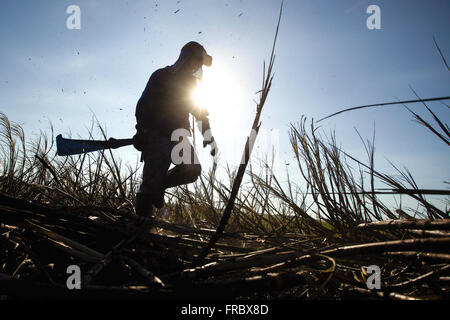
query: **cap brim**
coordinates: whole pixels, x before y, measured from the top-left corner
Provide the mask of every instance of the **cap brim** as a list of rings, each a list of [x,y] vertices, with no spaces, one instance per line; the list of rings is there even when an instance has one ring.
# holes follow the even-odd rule
[[[210,67],[212,64],[212,56],[209,55],[205,53],[203,55],[203,65],[208,66],[206,67]]]

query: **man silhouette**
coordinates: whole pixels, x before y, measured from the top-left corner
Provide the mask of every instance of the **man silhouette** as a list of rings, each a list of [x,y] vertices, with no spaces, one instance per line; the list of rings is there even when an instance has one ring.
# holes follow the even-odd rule
[[[211,66],[212,58],[206,51],[203,46],[196,42],[190,42],[182,47],[178,60],[173,65],[156,70],[151,76],[137,104],[136,110],[137,132],[134,138],[134,146],[142,152],[142,159],[144,163],[141,186],[136,196],[136,214],[141,216],[152,217],[153,207],[160,208],[164,205],[164,193],[167,188],[194,182],[201,175],[201,167],[196,152],[185,136],[181,136],[176,132],[190,132],[189,114],[192,114],[201,125],[201,131],[204,139],[203,146],[211,144],[211,155],[215,155],[217,147],[211,133],[207,110],[198,108],[192,98],[192,93],[199,79],[201,79],[203,65]],[[181,142],[185,144],[181,154],[174,151],[174,147]],[[176,165],[172,170],[168,170],[172,163]],[[188,154],[183,154],[188,150]]]

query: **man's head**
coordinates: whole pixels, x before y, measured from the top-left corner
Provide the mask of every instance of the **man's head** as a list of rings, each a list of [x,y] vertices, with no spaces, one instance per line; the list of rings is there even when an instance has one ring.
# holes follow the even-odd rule
[[[212,63],[212,57],[209,55],[207,53],[203,46],[196,42],[192,41],[184,45],[181,51],[180,55],[177,61],[174,66],[177,72],[185,73],[190,75],[201,74],[202,66],[204,65],[209,67]]]

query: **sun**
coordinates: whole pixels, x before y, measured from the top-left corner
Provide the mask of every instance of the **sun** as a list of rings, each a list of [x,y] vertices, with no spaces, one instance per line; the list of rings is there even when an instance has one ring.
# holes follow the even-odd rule
[[[225,68],[219,65],[214,65],[209,68],[204,68],[203,73],[203,80],[198,82],[196,89],[192,92],[192,97],[197,107],[207,109],[210,114],[210,118],[220,119],[220,121],[231,121],[238,115],[237,108],[239,104],[241,96],[237,82]]]
[[[248,131],[248,127],[242,127],[248,114],[248,108],[245,107],[248,96],[245,92],[246,88],[240,75],[235,72],[235,67],[215,62],[211,67],[203,69],[203,80],[198,82],[197,88],[192,93],[192,98],[197,107],[205,109],[209,112],[209,121],[211,126],[211,130],[218,147],[220,160],[232,163],[238,163],[241,159],[240,151],[236,146],[245,141]],[[199,155],[202,160],[209,158],[209,152],[200,152]]]

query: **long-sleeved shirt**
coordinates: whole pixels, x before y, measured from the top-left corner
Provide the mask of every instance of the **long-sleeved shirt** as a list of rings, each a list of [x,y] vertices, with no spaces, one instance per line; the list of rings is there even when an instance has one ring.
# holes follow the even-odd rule
[[[192,114],[197,120],[202,122],[202,135],[210,128],[207,110],[198,108],[195,104],[192,98],[192,93],[196,85],[198,80],[192,76],[182,77],[173,70],[173,67],[169,66],[164,68],[156,70],[151,76],[142,95],[137,104],[136,110],[137,128],[155,130],[164,135],[170,136],[174,130],[179,128],[190,129],[189,114]]]

